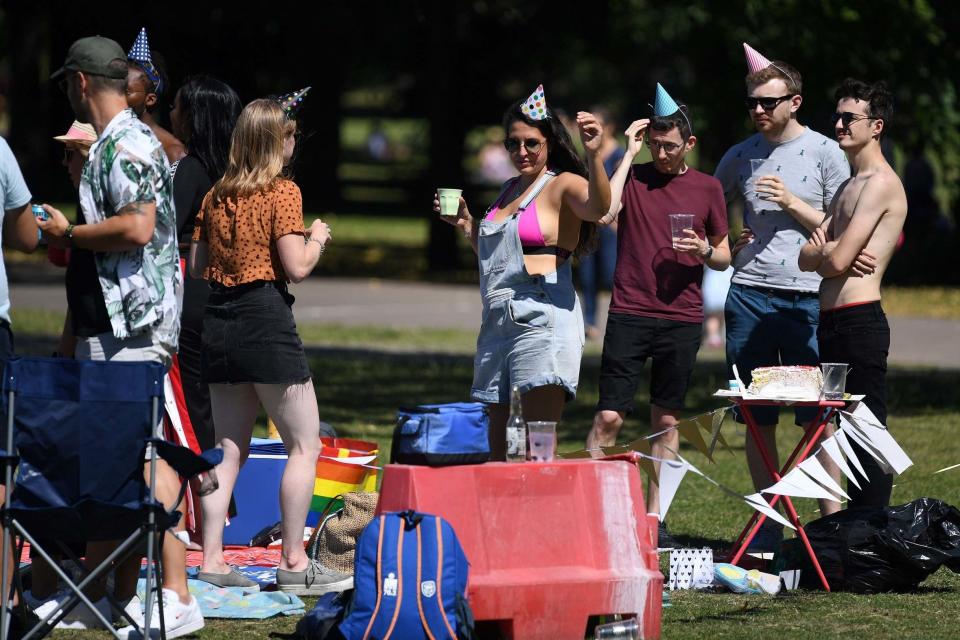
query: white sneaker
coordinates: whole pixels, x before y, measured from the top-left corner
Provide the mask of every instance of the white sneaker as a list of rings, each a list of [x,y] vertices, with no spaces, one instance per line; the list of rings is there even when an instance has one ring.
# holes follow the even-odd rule
[[[100,629],[105,628],[102,623],[88,607],[83,602],[79,602],[63,619],[55,628],[62,629],[82,630],[87,629]],[[113,619],[113,615],[108,598],[104,597],[93,602],[94,607],[109,621]],[[65,599],[70,596],[70,592],[67,592]]]
[[[50,596],[45,599],[37,598],[33,596],[32,591],[27,591],[23,592],[25,602],[38,618],[42,620],[52,613],[60,611],[64,602],[69,598],[70,592],[63,590],[56,591]]]
[[[198,631],[204,627],[204,620],[197,600],[192,595],[188,604],[181,603],[178,595],[173,590],[163,589],[163,606],[166,637],[172,639]],[[160,624],[158,603],[155,603],[152,608],[150,638],[160,638]],[[131,625],[123,628],[119,632],[120,637],[125,640],[142,640],[143,636],[138,628]]]

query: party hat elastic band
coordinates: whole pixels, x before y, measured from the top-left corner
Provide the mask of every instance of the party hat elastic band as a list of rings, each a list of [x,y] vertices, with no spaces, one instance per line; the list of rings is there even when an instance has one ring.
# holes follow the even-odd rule
[[[667,92],[658,81],[656,88],[655,101],[652,106],[654,117],[668,117],[673,115],[678,112],[684,117],[692,135],[693,131],[692,125],[688,117],[676,102]]]
[[[547,105],[545,99],[543,86],[541,83],[536,89],[520,106],[521,111],[524,115],[533,120],[542,120],[547,118]]]
[[[128,59],[136,63],[144,72],[148,77],[154,86],[154,92],[158,94],[162,92],[162,80],[158,70],[157,70],[152,61],[147,35],[145,27],[143,27],[138,34],[132,47],[128,53]]]
[[[308,87],[289,93],[280,96],[276,99],[290,118],[295,117],[302,103],[302,101],[311,88],[309,85]]]

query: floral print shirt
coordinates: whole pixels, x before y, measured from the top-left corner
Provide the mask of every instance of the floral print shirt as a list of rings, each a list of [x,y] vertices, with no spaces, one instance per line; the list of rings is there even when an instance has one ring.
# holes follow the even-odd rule
[[[123,339],[151,332],[153,341],[173,350],[177,347],[183,280],[179,261],[171,169],[160,143],[148,127],[136,117],[132,110],[126,109],[112,119],[92,146],[83,170],[79,194],[82,211],[87,224],[96,224],[116,215],[124,207],[136,202],[154,202],[156,206],[156,222],[152,238],[145,246],[134,250],[95,253],[96,266],[107,312],[116,338]]]

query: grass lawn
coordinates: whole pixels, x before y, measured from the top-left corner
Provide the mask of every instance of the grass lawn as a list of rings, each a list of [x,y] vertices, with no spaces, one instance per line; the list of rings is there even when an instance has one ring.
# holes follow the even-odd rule
[[[774,635],[819,640],[836,637],[881,638],[955,638],[955,623],[960,617],[960,577],[943,569],[929,578],[917,593],[866,596],[797,591],[780,597],[674,592],[671,606],[663,611],[663,638],[768,638]],[[471,358],[460,355],[430,356],[343,349],[312,349],[311,360],[322,418],[334,424],[341,434],[380,442],[383,459],[388,457],[389,441],[397,406],[413,403],[441,402],[466,399],[471,377]],[[898,369],[890,371],[890,428],[915,463],[895,486],[893,501],[900,504],[924,495],[960,505],[960,469],[932,476],[935,470],[960,462],[955,435],[960,428],[960,398],[954,391],[960,383],[960,372]],[[748,507],[729,498],[693,474],[687,474],[668,515],[671,529],[684,545],[722,548],[733,539],[750,514]],[[584,359],[579,397],[569,405],[559,431],[562,452],[580,450],[596,402],[599,361],[595,355]],[[728,420],[723,429],[735,455],[718,450],[714,465],[686,445],[681,453],[708,475],[738,492],[752,492],[743,459],[743,430]],[[297,620],[286,618],[258,622],[210,620],[198,637],[223,639],[287,637]],[[721,364],[707,361],[696,369],[688,402],[690,416],[724,405],[710,394],[726,380]],[[628,421],[621,439],[626,442],[644,434],[648,427],[645,411]],[[779,430],[781,452],[789,448],[797,435],[786,417]],[[817,516],[814,500],[796,500],[802,518],[809,521]],[[641,389],[637,406],[647,407],[647,392]],[[75,637],[64,631],[55,637]]]

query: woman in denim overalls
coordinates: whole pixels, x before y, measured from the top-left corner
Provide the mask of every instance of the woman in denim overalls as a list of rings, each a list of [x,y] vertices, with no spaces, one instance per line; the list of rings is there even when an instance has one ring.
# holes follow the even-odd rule
[[[523,395],[523,413],[526,420],[560,420],[566,400],[574,398],[577,389],[584,336],[583,318],[572,280],[571,257],[588,251],[596,239],[596,221],[610,209],[610,187],[599,152],[603,129],[591,113],[579,112],[575,121],[588,158],[589,169],[581,162],[568,134],[551,109],[545,107],[537,114],[527,109],[531,99],[513,104],[504,116],[505,145],[520,176],[506,181],[500,195],[482,219],[472,217],[462,197],[457,215],[442,218],[462,229],[478,256],[483,307],[482,324],[477,343],[472,398],[489,404],[491,453],[494,460],[505,459],[505,429],[512,386],[517,385]]]

